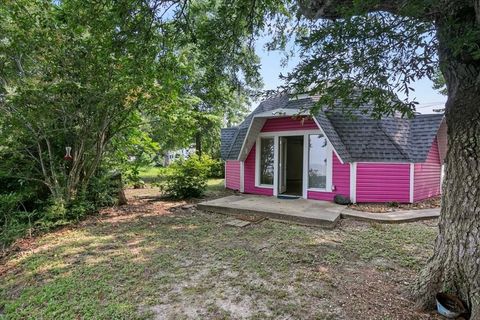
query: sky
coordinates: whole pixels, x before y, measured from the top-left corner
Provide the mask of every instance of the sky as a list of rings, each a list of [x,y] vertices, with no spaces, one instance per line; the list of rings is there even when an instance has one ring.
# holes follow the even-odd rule
[[[292,58],[286,67],[281,67],[282,53],[277,51],[267,51],[264,47],[267,39],[263,38],[258,41],[256,45],[256,50],[261,60],[261,73],[264,83],[264,90],[273,90],[283,83],[279,78],[280,73],[285,74],[295,66],[298,61],[297,57]],[[419,102],[417,109],[418,112],[423,113],[433,113],[433,109],[443,108],[447,98],[432,88],[432,81],[425,78],[414,83],[412,87],[416,90],[412,93],[411,91],[411,98],[415,97],[415,100]],[[251,106],[252,109],[256,107],[260,101],[255,101]],[[404,97],[400,94],[399,94],[400,98]]]

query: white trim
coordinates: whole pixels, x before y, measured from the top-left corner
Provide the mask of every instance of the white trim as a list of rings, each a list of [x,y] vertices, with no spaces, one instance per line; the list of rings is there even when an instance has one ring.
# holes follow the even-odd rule
[[[260,185],[260,176],[259,172],[260,156],[260,137],[257,137],[255,145],[256,150],[255,151],[255,185],[256,187]]]
[[[337,152],[334,148],[332,143],[331,142],[329,138],[325,133],[318,122],[315,117],[312,117],[314,121],[318,127],[319,129],[326,138],[329,144],[331,145],[332,149],[335,153],[339,160],[340,160],[341,164],[345,164],[344,163],[343,159],[339,156]]]
[[[333,148],[331,144],[332,143],[327,143],[326,149],[327,151],[327,156],[329,160],[327,163],[327,167],[326,174],[327,174],[326,181],[326,188],[327,192],[332,192],[333,186]],[[328,142],[328,138],[324,135],[327,140]]]
[[[296,115],[302,116],[309,115],[307,114],[309,113],[304,110],[299,109],[283,108],[279,108],[260,113],[257,114],[252,117],[252,121],[255,118],[278,118],[285,117],[298,116]]]
[[[257,118],[263,118],[265,121],[269,119],[286,117],[298,115],[303,116],[309,116],[310,114],[308,111],[300,109],[287,109],[279,108],[276,109],[260,113],[253,116],[248,128],[238,156],[236,160],[240,160],[244,151],[245,146],[250,134],[252,125]],[[338,152],[334,148],[329,139],[314,116],[310,117],[313,119],[318,128],[319,129],[313,130],[282,131],[278,132],[291,133],[296,132],[296,134],[283,134],[286,135],[301,135],[307,132],[319,130],[326,138],[328,142],[331,146],[336,155],[342,164],[344,164],[343,159],[339,156]],[[266,132],[264,133],[260,132],[260,134],[270,134],[270,132]]]
[[[356,203],[356,188],[357,168],[357,164],[356,162],[352,162],[351,164],[350,162],[350,199],[352,203]]]
[[[274,170],[273,189],[273,196],[277,196],[278,194],[278,188],[279,182],[278,184],[278,179],[279,171],[278,173],[279,155],[279,136],[277,135],[278,136],[274,136]]]
[[[308,199],[308,191],[321,192],[332,192],[333,182],[333,157],[335,150],[325,134],[321,129],[317,129],[313,130],[301,130],[266,132],[261,132],[257,137],[255,145],[255,187],[273,189],[273,195],[278,196],[279,176],[278,168],[279,162],[279,138],[286,136],[303,136],[304,141],[303,150],[303,165],[302,198]],[[308,145],[309,147],[309,135],[317,135],[320,134],[327,139],[327,143],[326,150],[327,154],[326,189],[312,188],[308,188],[308,176],[309,154]],[[274,138],[274,174],[273,185],[264,185],[260,184],[260,170],[259,172],[261,151],[260,145],[261,137],[270,137]]]
[[[272,185],[261,184],[260,181],[260,167],[261,147],[260,148],[261,141],[260,136],[258,136],[256,140],[255,146],[256,150],[255,155],[255,187],[260,188],[272,189],[274,186],[274,184]],[[275,184],[275,176],[274,178],[274,182]],[[275,160],[275,156],[274,154],[274,158]]]
[[[303,198],[307,199],[308,197],[308,147],[309,143],[308,138],[308,134],[304,134],[303,137],[304,141],[303,152],[303,182],[302,180],[303,185],[302,192]]]
[[[410,182],[409,195],[409,199],[410,203],[413,203],[414,201],[414,171],[415,165],[414,163],[410,163]]]
[[[406,165],[411,163],[406,161],[402,162],[397,162],[377,161],[366,162],[364,161],[360,161],[355,163],[362,164],[404,164]]]
[[[308,148],[309,144],[309,135],[319,134],[318,130],[317,132],[311,133],[306,133],[303,140],[307,142],[304,145],[304,157],[306,157],[306,162],[304,162],[304,175],[306,182],[305,196],[308,196],[308,191],[319,192],[332,192],[333,168],[333,147],[329,141],[327,136],[322,131],[321,134],[326,138],[327,142],[326,150],[327,154],[326,182],[326,186],[325,189],[317,188],[308,188],[308,176],[309,156],[309,152]]]
[[[238,190],[242,193],[244,193],[244,161],[240,161],[240,190]]]
[[[308,115],[300,109],[285,109],[280,108],[272,110],[266,112],[260,113],[253,116],[248,128],[243,142],[240,151],[236,160],[240,160],[242,157],[246,143],[250,134],[251,128],[256,118],[264,118],[265,121],[272,118],[280,118],[289,116],[300,115]]]
[[[333,152],[339,160],[341,164],[345,164],[344,162],[333,147],[333,145],[331,145],[330,141],[329,143],[332,147]]]
[[[278,137],[283,136],[303,136],[307,134],[324,134],[321,130],[315,129],[311,129],[309,130],[300,130],[282,131],[266,132],[262,132],[258,135],[261,137],[265,137],[265,136],[269,137],[273,137],[278,136]]]
[[[227,184],[227,162],[230,160],[226,160],[224,164],[224,187],[226,190]]]

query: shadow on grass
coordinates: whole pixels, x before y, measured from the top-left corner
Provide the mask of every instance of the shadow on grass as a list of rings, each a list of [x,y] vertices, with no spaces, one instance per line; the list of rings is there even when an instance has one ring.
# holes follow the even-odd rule
[[[331,231],[267,221],[244,228],[225,227],[227,216],[180,210],[170,211],[183,205],[177,202],[141,202],[124,207],[114,208],[106,215],[87,221],[82,227],[48,235],[39,239],[37,247],[8,261],[16,267],[3,277],[0,295],[5,315],[11,319],[34,318],[53,319],[57,318],[140,319],[158,316],[169,319],[186,318],[280,318],[362,319],[337,306],[343,303],[353,303],[362,313],[362,307],[347,298],[349,282],[363,284],[357,272],[353,278],[340,270],[372,268],[371,262],[380,255],[374,251],[373,256],[363,256],[363,252],[374,246],[381,246],[381,241],[393,227],[371,231],[372,227],[366,224]],[[396,293],[380,292],[379,301]],[[411,227],[407,226],[393,226],[399,230],[394,235]],[[398,254],[407,255],[412,242]],[[408,310],[408,301],[400,301],[399,306]],[[386,309],[381,314],[385,319],[391,310]],[[353,246],[350,239],[358,239],[359,243]],[[392,260],[393,265],[399,269],[398,260]],[[390,284],[385,290],[393,291]],[[387,246],[385,250],[394,250]]]

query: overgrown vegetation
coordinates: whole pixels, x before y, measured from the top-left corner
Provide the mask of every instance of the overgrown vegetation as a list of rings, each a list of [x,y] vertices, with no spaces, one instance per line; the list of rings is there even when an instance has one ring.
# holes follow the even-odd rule
[[[111,177],[121,175],[125,181],[118,181],[117,188],[127,181],[140,186],[139,169],[152,162],[153,157],[172,148],[182,148],[196,141],[200,152],[219,157],[219,127],[234,123],[245,109],[249,94],[260,86],[257,59],[249,39],[259,29],[245,23],[244,15],[228,24],[237,34],[227,38],[220,36],[225,29],[224,21],[229,14],[226,9],[242,12],[247,9],[238,3],[234,5],[221,2],[216,6],[207,6],[205,0],[186,4],[173,1],[83,1],[5,0],[0,7],[0,170],[0,243],[4,245],[34,229],[42,230],[75,221],[105,205],[113,204],[118,190],[112,190]],[[260,7],[249,18],[262,17],[267,7]]]
[[[205,190],[206,190],[208,177],[212,176],[212,169],[216,171],[216,161],[212,160],[209,156],[203,156],[193,155],[185,159],[182,158],[174,162],[168,169],[161,179],[160,186],[162,191],[167,195],[173,198],[181,199],[188,198],[197,198],[203,195]]]

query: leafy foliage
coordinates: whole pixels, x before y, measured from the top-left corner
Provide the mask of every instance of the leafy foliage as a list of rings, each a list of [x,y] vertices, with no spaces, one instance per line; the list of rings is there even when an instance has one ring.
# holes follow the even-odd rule
[[[442,73],[438,71],[434,76],[432,80],[433,82],[433,89],[437,90],[443,95],[447,95],[448,93],[446,86],[445,78],[444,77]]]
[[[417,102],[410,98],[411,84],[420,78],[433,76],[438,67],[436,38],[434,36],[435,29],[432,23],[423,21],[413,17],[400,17],[384,12],[379,12],[360,14],[354,8],[347,11],[341,19],[329,20],[306,21],[302,25],[296,39],[301,49],[301,61],[291,73],[284,77],[289,88],[297,92],[308,92],[312,94],[321,94],[319,106],[339,109],[346,114],[366,103],[370,103],[374,106],[373,115],[379,117],[399,112],[404,115],[411,115]],[[405,99],[401,100],[397,97],[397,93],[404,93]]]
[[[258,59],[250,42],[264,24],[263,18],[267,11],[278,5],[275,1],[252,7],[241,1],[212,3],[206,0],[190,2],[161,0],[147,1],[125,0],[116,1],[70,0],[61,1],[27,0],[5,0],[0,7],[0,167],[0,180],[9,182],[9,187],[0,187],[0,194],[13,194],[19,205],[4,211],[9,216],[2,221],[4,230],[15,221],[26,226],[32,225],[19,212],[28,212],[38,224],[54,226],[77,220],[99,207],[112,202],[113,192],[108,181],[117,171],[133,181],[138,181],[138,169],[149,162],[155,154],[165,149],[186,146],[198,135],[209,154],[218,155],[219,128],[225,122],[234,122],[248,100],[247,95],[259,88]],[[24,198],[23,189],[32,190],[36,203]],[[64,160],[66,146],[72,148],[72,160]]]
[[[162,179],[161,190],[169,196],[176,198],[189,198],[202,196],[207,186],[207,181],[212,171],[212,167],[215,163],[210,157],[205,155],[201,157],[197,155],[193,155],[185,159],[181,158],[175,162],[170,166],[166,176]]]

